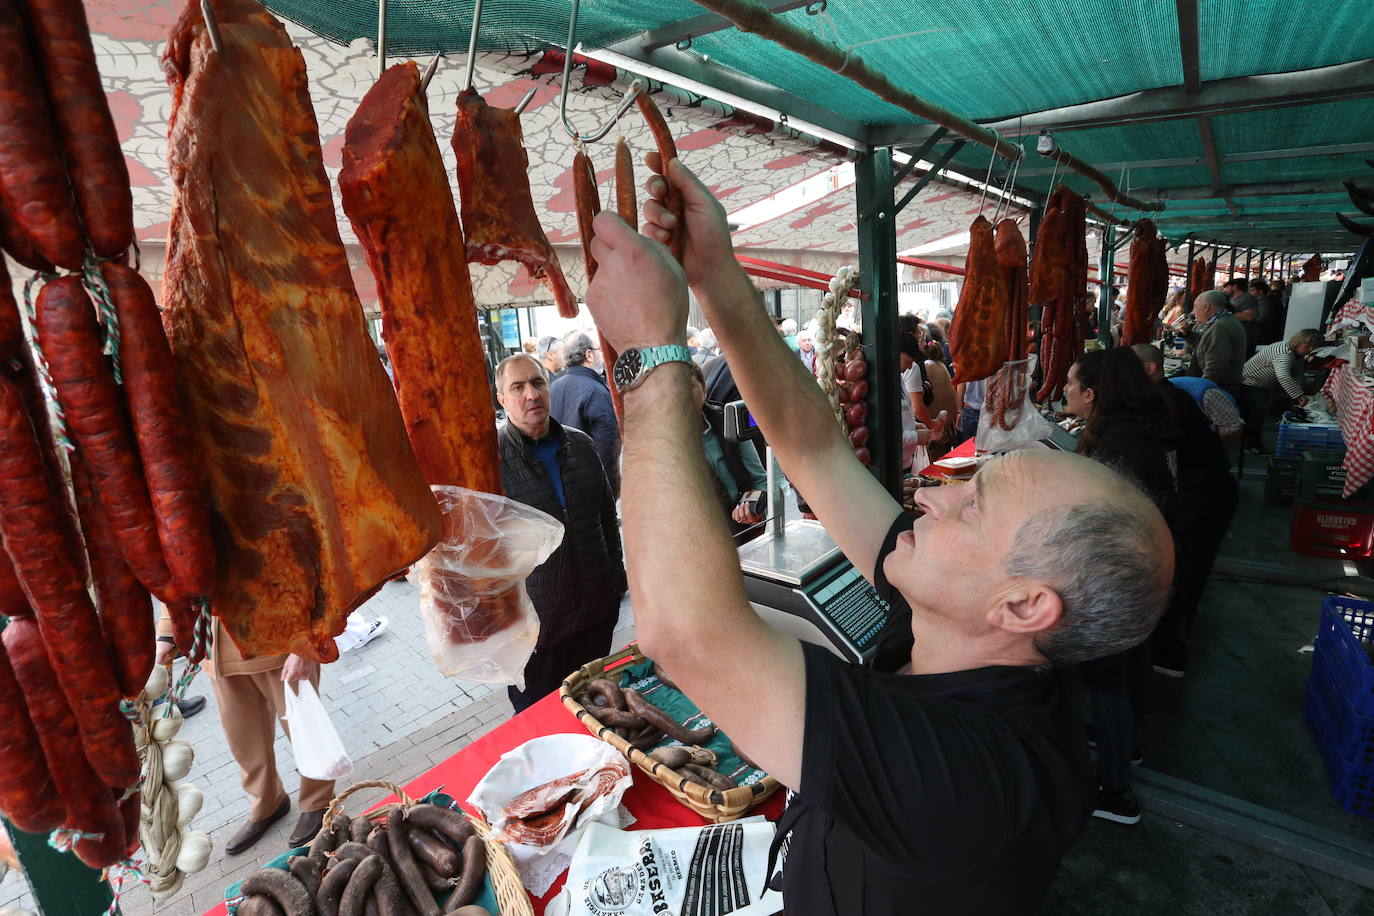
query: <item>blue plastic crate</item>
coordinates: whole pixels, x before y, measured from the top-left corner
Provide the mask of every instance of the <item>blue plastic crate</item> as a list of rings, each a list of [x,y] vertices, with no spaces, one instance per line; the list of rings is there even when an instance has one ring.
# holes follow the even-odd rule
[[[1316,654],[1306,686],[1307,696],[1324,705],[1331,727],[1330,732],[1322,737],[1329,746],[1323,748],[1324,753],[1329,752],[1348,766],[1374,771],[1374,718],[1356,714],[1350,708],[1345,696],[1343,681],[1335,675],[1334,661],[1327,654]]]
[[[1305,450],[1326,450],[1337,451],[1344,450],[1346,446],[1339,427],[1320,424],[1309,424],[1282,422],[1278,428],[1278,436],[1275,454],[1279,457],[1300,457]]]
[[[1374,817],[1374,767],[1361,767],[1350,764],[1340,759],[1334,752],[1336,728],[1326,707],[1317,694],[1309,690],[1304,703],[1303,719],[1314,732],[1330,777],[1333,797],[1348,812],[1365,817]]]
[[[1374,602],[1340,596],[1329,596],[1323,601],[1320,628],[1314,650],[1331,663],[1331,680],[1353,714],[1374,717],[1374,661],[1369,654],[1374,644]]]

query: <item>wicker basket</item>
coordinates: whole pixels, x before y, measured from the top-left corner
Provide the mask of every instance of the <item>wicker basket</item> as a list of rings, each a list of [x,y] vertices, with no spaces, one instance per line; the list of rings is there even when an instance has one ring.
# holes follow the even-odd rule
[[[662,785],[679,801],[707,820],[721,822],[739,819],[781,787],[780,783],[769,774],[756,783],[727,790],[711,789],[681,776],[675,771],[634,747],[597,719],[593,710],[588,709],[575,698],[590,681],[628,665],[637,664],[647,659],[634,643],[626,648],[605,658],[585,664],[561,683],[560,696],[565,707],[595,736],[612,745],[652,779]]]
[[[487,869],[500,910],[499,916],[535,916],[531,900],[521,881],[514,862],[502,844],[491,837],[492,828],[482,819],[463,812],[486,847]],[[359,816],[375,822],[383,821],[394,808],[409,809],[419,803],[408,795],[400,786],[384,781],[363,781],[352,785],[333,799],[325,811],[321,830],[329,826],[336,816],[344,811],[344,801],[355,792],[370,788],[381,788],[393,794],[400,800],[382,805]]]

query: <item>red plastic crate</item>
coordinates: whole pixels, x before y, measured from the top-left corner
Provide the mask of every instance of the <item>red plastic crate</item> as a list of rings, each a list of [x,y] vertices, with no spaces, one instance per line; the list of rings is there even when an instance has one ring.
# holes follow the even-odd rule
[[[1367,557],[1374,551],[1374,513],[1350,511],[1328,505],[1315,506],[1300,504],[1295,507],[1289,544],[1293,550],[1303,554]]]

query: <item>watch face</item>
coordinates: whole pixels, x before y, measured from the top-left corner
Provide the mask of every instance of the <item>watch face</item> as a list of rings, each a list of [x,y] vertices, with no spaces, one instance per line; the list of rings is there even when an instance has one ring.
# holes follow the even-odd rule
[[[614,366],[614,379],[617,387],[623,389],[629,387],[638,377],[642,367],[642,357],[639,350],[633,348],[619,354]]]

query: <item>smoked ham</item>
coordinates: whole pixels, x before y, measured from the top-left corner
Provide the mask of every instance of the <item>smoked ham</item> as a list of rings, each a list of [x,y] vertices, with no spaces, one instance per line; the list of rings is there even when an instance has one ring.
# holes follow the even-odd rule
[[[187,404],[189,430],[207,477],[219,570],[210,602],[245,658],[293,652],[316,661],[333,661],[347,615],[392,577],[425,554],[443,532],[440,513],[410,446],[391,384],[368,335],[336,224],[302,57],[279,21],[254,0],[213,0],[225,50],[213,51],[198,3],[189,3],[171,35],[162,63],[173,93],[169,139],[169,165],[174,187],[163,298],[170,343]]]
[[[518,113],[491,107],[470,87],[458,95],[456,127],[452,143],[456,156],[463,231],[469,261],[490,265],[512,259],[524,264],[531,277],[551,289],[561,317],[575,318],[579,306],[568,285],[554,251],[537,219],[529,185],[528,162]]]
[[[992,224],[984,217],[978,216],[970,228],[970,240],[966,274],[950,332],[950,342],[957,384],[981,380],[995,373],[1005,361],[1005,336],[1008,317],[1009,299],[1005,280],[998,262]]]

